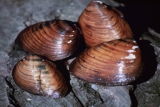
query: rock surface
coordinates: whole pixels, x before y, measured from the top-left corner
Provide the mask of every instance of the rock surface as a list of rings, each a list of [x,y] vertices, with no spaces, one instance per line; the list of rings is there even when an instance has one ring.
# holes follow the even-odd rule
[[[143,34],[141,38],[141,39],[151,41],[147,44],[150,44],[154,50],[154,51],[156,55],[155,57],[150,56],[150,58],[148,58],[150,62],[149,67],[150,68],[156,68],[154,69],[148,69],[150,70],[148,71],[152,73],[149,73],[148,74],[150,78],[148,80],[148,78],[143,82],[137,85],[137,87],[134,93],[135,93],[136,100],[135,102],[138,107],[159,107],[160,105],[160,86],[159,88],[160,84],[160,59],[159,61],[160,55],[160,49],[158,41],[160,41],[160,34],[159,34],[153,30],[149,28],[149,30],[148,32]],[[157,66],[153,67],[152,64],[156,62],[157,62]],[[148,50],[149,52],[149,47]]]
[[[37,1],[29,0],[0,0],[0,14],[1,12],[0,21],[0,79],[0,107],[61,107],[120,107],[159,107],[160,105],[160,86],[159,88],[160,82],[160,63],[159,65],[160,59],[160,50],[157,44],[158,42],[153,39],[147,39],[152,42],[152,46],[148,45],[143,45],[144,42],[140,43],[145,53],[147,49],[151,49],[147,53],[149,52],[153,59],[150,58],[146,55],[145,57],[149,63],[145,63],[148,65],[148,72],[145,73],[146,76],[142,79],[139,80],[135,83],[139,85],[117,86],[111,87],[105,86],[101,86],[87,83],[77,79],[70,75],[68,71],[62,73],[68,75],[67,79],[70,86],[70,90],[66,97],[58,99],[53,99],[42,96],[34,95],[25,91],[21,89],[17,86],[12,78],[12,71],[16,63],[24,57],[26,53],[21,50],[13,50],[14,41],[17,36],[19,32],[25,28],[25,24],[29,25],[33,24],[37,22],[48,20],[55,18],[66,19],[66,20],[77,21],[78,17],[83,10],[86,6],[91,0],[45,0],[47,1],[41,0]],[[106,3],[116,7],[122,5],[112,0],[101,0]],[[160,35],[153,32],[149,31],[150,34],[155,35]],[[63,64],[63,62],[57,62],[57,64]],[[154,55],[154,49],[157,56]],[[154,58],[158,58],[155,61]]]

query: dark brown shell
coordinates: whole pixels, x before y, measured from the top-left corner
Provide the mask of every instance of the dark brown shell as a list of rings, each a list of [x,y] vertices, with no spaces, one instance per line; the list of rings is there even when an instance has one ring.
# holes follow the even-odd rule
[[[65,58],[73,54],[76,49],[78,44],[79,32],[79,31],[76,26],[75,23],[69,21],[63,20],[50,20],[52,21],[47,21],[35,24],[23,30],[18,36],[16,41],[19,42],[20,42],[20,44],[24,50],[30,53],[39,55],[44,56],[51,60],[55,61],[56,60],[60,60]]]
[[[88,47],[94,46],[101,43],[112,40],[126,38],[133,38],[133,35],[131,30],[129,26],[126,22],[122,17],[123,17],[122,13],[114,8],[107,5],[99,1],[94,1],[90,3],[82,13],[79,18],[79,23],[86,43]]]
[[[138,46],[134,40],[130,39],[119,39],[107,42],[106,42],[90,48],[86,50],[77,58],[72,62],[70,66],[70,73],[77,77],[88,82],[99,84],[110,85],[125,85],[131,82],[132,82],[141,74],[142,70],[142,65],[143,65],[141,56],[141,52]]]
[[[36,55],[28,55],[16,65],[14,70],[13,73],[13,77],[18,86],[25,90],[34,94],[36,94],[48,96],[54,98],[58,98],[64,96],[65,96],[66,92],[67,92],[68,88],[66,84],[65,80],[62,75],[56,68],[54,64],[46,60],[41,59],[41,58]]]

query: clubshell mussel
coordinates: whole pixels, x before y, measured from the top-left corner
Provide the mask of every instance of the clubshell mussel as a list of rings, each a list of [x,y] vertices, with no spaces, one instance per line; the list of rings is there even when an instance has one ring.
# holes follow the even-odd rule
[[[124,21],[123,15],[122,13],[113,7],[109,6],[104,3],[100,1],[94,1],[90,3],[89,3],[87,7],[85,9],[80,16],[78,21],[81,28],[82,32],[83,33],[86,44],[89,47],[94,46],[101,43],[108,41],[114,40],[116,39],[129,38],[133,38],[133,35],[131,30],[129,26],[125,20]]]
[[[13,71],[13,77],[18,86],[25,90],[34,94],[42,95],[51,97],[52,98],[58,98],[63,96],[67,93],[68,89],[67,85],[64,78],[61,73],[57,70],[55,65],[51,62],[47,60],[45,60],[40,57],[36,55],[27,55],[25,58],[18,62]]]
[[[16,41],[24,50],[32,54],[36,54],[42,56],[44,56],[53,61],[60,60],[64,59],[64,58],[68,57],[74,53],[77,48],[80,34],[79,30],[74,22],[69,21],[65,20],[50,20],[52,21],[47,21],[38,23],[30,26],[25,29],[21,32],[20,33],[17,38]]]
[[[116,9],[112,7],[107,5],[100,1],[93,1],[88,5],[79,18],[79,24],[81,28],[84,38],[86,44],[89,48],[87,49],[71,63],[69,69],[72,75],[83,80],[87,82],[98,84],[107,85],[126,85],[136,80],[141,74],[143,70],[143,63],[140,49],[133,37],[132,31],[127,23],[123,18],[123,16],[121,12]]]
[[[93,47],[87,49],[78,57],[72,62],[70,66],[70,70],[71,74],[85,81],[92,83],[106,85],[126,85],[132,82],[141,74],[143,66],[142,62],[141,53],[141,52],[138,45],[137,44],[133,39],[119,39],[111,41],[102,43]]]

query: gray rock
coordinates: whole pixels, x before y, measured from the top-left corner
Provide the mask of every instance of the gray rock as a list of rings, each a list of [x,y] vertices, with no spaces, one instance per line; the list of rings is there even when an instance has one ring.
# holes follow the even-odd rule
[[[0,51],[0,77],[1,75],[6,76],[7,74],[7,68],[8,70],[7,65],[7,61],[9,58],[8,54],[6,52],[2,51]]]
[[[7,94],[7,90],[6,92],[7,89],[7,85],[5,81],[5,78],[1,76],[0,77],[0,107],[6,107],[10,104],[9,101]]]
[[[53,99],[43,96],[35,95],[27,92],[18,87],[15,83],[12,77],[12,73],[13,69],[17,62],[23,58],[26,54],[26,52],[19,50],[13,50],[14,41],[16,38],[19,32],[25,28],[25,24],[30,25],[42,21],[49,20],[55,18],[65,19],[66,20],[77,21],[80,14],[84,9],[85,7],[91,0],[85,1],[87,0],[64,0],[66,1],[58,0],[45,0],[47,1],[41,0],[37,1],[29,0],[12,0],[14,1],[6,0],[0,0],[0,8],[1,6],[0,13],[2,14],[0,17],[0,31],[1,35],[0,44],[0,60],[1,58],[0,65],[0,91],[4,93],[0,93],[0,107],[58,107],[114,107],[130,107],[131,103],[129,95],[129,90],[125,87],[114,87],[100,86],[87,83],[75,78],[72,76],[70,76],[70,82],[71,88],[69,92],[65,97],[58,99]],[[111,0],[103,0],[104,2],[113,6],[120,6],[120,4]],[[119,103],[123,101],[125,103]]]
[[[97,93],[98,91],[103,101],[105,106],[110,107],[131,107],[131,100],[129,94],[129,88],[130,90],[129,86],[101,86],[93,84],[92,85],[91,87],[97,91]]]
[[[99,93],[93,89],[91,88],[90,84],[84,82],[75,78],[76,77],[71,76],[71,80],[70,83],[72,87],[72,90],[74,94],[79,100],[83,106],[84,107],[103,107],[104,105],[102,99],[101,101],[101,97]]]
[[[155,49],[151,52],[154,53],[158,56],[154,57],[150,56],[153,59],[151,59],[149,57],[145,59],[150,59],[149,61],[150,62],[149,67],[150,68],[154,68],[156,69],[150,69],[147,71],[152,73],[152,75],[148,74],[150,75],[148,79],[137,85],[137,87],[134,93],[135,93],[136,101],[134,102],[138,104],[136,105],[139,107],[159,107],[160,105],[160,86],[159,88],[160,84],[160,59],[159,61],[160,55],[160,49],[158,41],[160,40],[160,37],[158,33],[151,29],[149,29],[149,32],[145,33],[141,38],[145,40],[147,40],[151,42],[150,45],[151,43],[152,48],[154,48]],[[153,67],[153,62],[156,65]],[[145,75],[142,77],[145,78]],[[155,63],[157,60],[157,64]],[[153,60],[155,58],[157,59]],[[148,49],[149,51],[149,48]],[[149,52],[148,53],[149,55]]]

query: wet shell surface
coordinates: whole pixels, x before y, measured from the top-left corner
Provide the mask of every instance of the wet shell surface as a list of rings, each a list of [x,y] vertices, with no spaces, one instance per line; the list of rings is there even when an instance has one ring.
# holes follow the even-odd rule
[[[70,66],[70,70],[71,74],[85,81],[92,83],[104,85],[124,85],[129,84],[129,83],[134,81],[140,75],[142,71],[142,65],[143,65],[141,56],[141,52],[138,45],[135,43],[137,42],[132,39],[119,39],[107,42],[106,42],[90,48],[86,50],[78,57],[72,62]]]
[[[88,5],[82,13],[79,18],[79,21],[78,21],[81,28],[82,32],[84,36],[85,41],[88,47],[94,46],[101,43],[108,41],[114,40],[116,39],[129,38],[133,38],[133,35],[131,30],[129,26],[125,20],[123,19],[123,15],[121,12],[114,8],[107,5],[102,2],[98,1],[94,1],[88,4]]]
[[[13,72],[13,77],[18,86],[25,90],[34,94],[37,94],[51,97],[52,98],[58,98],[64,96],[65,96],[66,92],[67,92],[68,88],[66,84],[65,80],[62,75],[56,68],[54,64],[46,60],[44,60],[36,55],[28,55],[16,65]]]
[[[28,27],[21,32],[18,36],[16,40],[16,42],[20,44],[24,50],[32,54],[35,54],[47,57],[49,59],[54,61],[63,59],[73,54],[76,49],[78,44],[79,32],[79,31],[74,23],[70,21],[64,20],[50,20],[52,21],[47,21],[39,23],[33,25]]]

